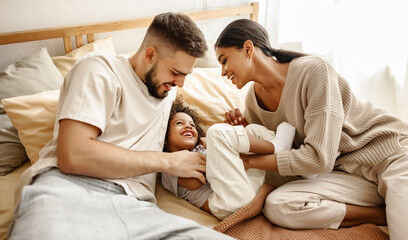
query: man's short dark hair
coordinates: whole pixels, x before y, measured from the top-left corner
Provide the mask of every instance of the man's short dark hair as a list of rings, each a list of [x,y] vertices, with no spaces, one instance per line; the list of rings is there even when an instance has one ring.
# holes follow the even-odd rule
[[[172,46],[177,50],[181,50],[192,56],[197,57],[202,57],[208,49],[206,43],[203,33],[201,31],[193,21],[188,16],[183,14],[175,13],[168,12],[157,15],[149,27],[146,35],[151,35],[156,38],[157,38],[165,44]]]

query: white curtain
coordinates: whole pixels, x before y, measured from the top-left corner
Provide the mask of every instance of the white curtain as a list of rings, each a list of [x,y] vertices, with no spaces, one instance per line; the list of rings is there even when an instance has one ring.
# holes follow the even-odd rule
[[[408,122],[408,13],[408,1],[404,0],[266,0],[265,26],[270,34],[272,45],[320,55],[331,63],[341,75],[347,79],[356,95],[363,100],[372,101],[374,105],[383,108]]]

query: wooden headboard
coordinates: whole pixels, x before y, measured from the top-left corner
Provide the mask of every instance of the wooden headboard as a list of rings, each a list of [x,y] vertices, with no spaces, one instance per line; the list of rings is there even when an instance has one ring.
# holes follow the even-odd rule
[[[49,39],[62,38],[64,44],[66,54],[74,49],[71,43],[71,38],[75,38],[76,48],[78,48],[86,44],[94,41],[94,34],[98,33],[115,31],[146,27],[150,25],[150,24],[154,17],[148,17],[146,18],[141,18],[118,21],[105,22],[92,24],[70,26],[64,27],[38,29],[34,30],[20,31],[4,33],[0,33],[0,45],[15,43],[34,41]],[[204,20],[225,17],[244,15],[248,15],[251,20],[258,21],[258,11],[259,3],[254,2],[249,5],[216,9],[198,11],[184,13],[189,16],[194,20]]]

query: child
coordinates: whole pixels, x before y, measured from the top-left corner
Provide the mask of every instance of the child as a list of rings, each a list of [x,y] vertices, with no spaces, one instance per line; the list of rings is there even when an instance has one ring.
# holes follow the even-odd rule
[[[289,123],[283,123],[277,127],[277,136],[271,131],[259,125],[251,124],[244,128],[242,125],[234,126],[227,124],[215,124],[208,129],[206,141],[207,150],[199,142],[205,134],[198,125],[199,119],[196,111],[184,105],[178,100],[173,105],[170,114],[164,149],[167,152],[171,152],[185,150],[194,151],[207,155],[206,173],[207,181],[206,185],[194,178],[182,178],[162,173],[162,183],[165,188],[173,193],[178,197],[184,199],[219,218],[224,219],[251,201],[255,196],[264,182],[265,171],[257,169],[245,169],[240,153],[272,154],[278,151],[285,151],[290,149],[294,138],[295,130]]]

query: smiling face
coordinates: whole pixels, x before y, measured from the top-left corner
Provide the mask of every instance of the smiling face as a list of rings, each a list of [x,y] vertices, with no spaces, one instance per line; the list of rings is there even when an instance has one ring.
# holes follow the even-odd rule
[[[174,54],[156,60],[156,62],[152,64],[152,67],[145,73],[144,77],[145,83],[148,88],[150,94],[157,98],[162,98],[166,97],[168,93],[174,86],[183,87],[186,75],[191,73],[196,61],[196,57],[190,55],[185,52],[181,51],[175,51]]]
[[[248,83],[248,76],[249,68],[250,64],[248,56],[244,48],[239,49],[235,47],[227,47],[229,48],[217,47],[216,50],[216,55],[219,62],[222,66],[222,76],[225,76],[232,81],[232,83],[240,89]]]
[[[183,112],[177,112],[170,121],[169,123],[168,136],[166,146],[166,150],[169,152],[184,150],[192,150],[195,146],[197,142],[198,138],[198,133],[196,129],[196,126],[191,116]]]

